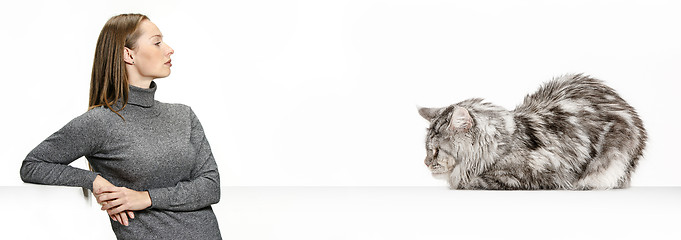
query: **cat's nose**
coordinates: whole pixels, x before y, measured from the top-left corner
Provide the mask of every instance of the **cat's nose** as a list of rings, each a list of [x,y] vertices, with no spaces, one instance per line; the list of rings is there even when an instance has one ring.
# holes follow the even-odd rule
[[[432,163],[433,159],[429,157],[426,157],[424,161],[425,165],[429,167]]]

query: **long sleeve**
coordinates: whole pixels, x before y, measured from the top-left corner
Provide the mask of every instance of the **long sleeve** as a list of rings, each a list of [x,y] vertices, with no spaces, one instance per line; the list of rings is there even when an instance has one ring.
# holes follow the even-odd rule
[[[73,120],[35,147],[24,160],[20,171],[21,177],[25,182],[67,186],[76,186],[91,189],[94,179],[99,175],[114,185],[138,191],[148,191],[152,201],[151,207],[136,212],[128,227],[112,221],[112,228],[118,239],[220,239],[219,225],[210,205],[218,202],[220,198],[220,189],[218,169],[201,124],[190,107],[182,104],[163,103],[155,100],[156,85],[153,81],[149,88],[130,86],[127,105],[116,114],[107,107],[98,107],[90,110]],[[81,157],[86,157],[94,172],[69,166],[68,164]],[[113,108],[122,106],[121,100]]]
[[[152,208],[177,211],[190,211],[203,208],[219,202],[220,196],[220,182],[218,169],[209,144],[206,138],[201,124],[195,114],[190,109],[191,127],[191,132],[190,141],[196,153],[196,165],[192,171],[192,178],[188,181],[182,181],[173,187],[150,189],[148,190],[152,201]]]
[[[85,113],[71,121],[62,128],[50,136],[31,151],[27,156],[23,162],[20,171],[21,178],[24,182],[42,184],[83,187],[92,190],[92,184],[97,175],[96,173],[86,170],[69,166],[70,163],[83,156],[89,155],[96,151],[102,137],[98,135],[97,121],[92,118],[91,114]]]

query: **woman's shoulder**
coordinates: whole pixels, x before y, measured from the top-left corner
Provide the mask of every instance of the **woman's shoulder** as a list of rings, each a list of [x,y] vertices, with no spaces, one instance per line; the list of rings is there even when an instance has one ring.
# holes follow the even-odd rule
[[[114,116],[120,118],[117,114],[108,108],[103,106],[99,106],[101,107],[97,107],[90,109],[81,115],[80,117],[90,119],[101,119],[99,120],[108,119],[114,117]]]
[[[90,132],[96,132],[106,126],[111,126],[106,122],[116,121],[115,117],[119,121],[124,121],[114,113],[108,109],[103,107],[98,107],[89,110],[74,118],[64,125],[60,131],[72,132],[80,134],[84,134]]]
[[[165,106],[167,108],[183,109],[187,109],[191,108],[187,105],[180,103],[168,103],[156,101],[155,105],[156,104],[159,104]]]
[[[189,106],[185,104],[179,103],[166,103],[158,102],[155,104],[158,104],[162,105],[164,109],[173,115],[188,116],[192,115],[193,113],[192,108]]]
[[[79,116],[72,121],[77,121],[90,124],[106,122],[123,121],[123,120],[118,114],[105,107],[101,106],[89,110],[85,112]]]

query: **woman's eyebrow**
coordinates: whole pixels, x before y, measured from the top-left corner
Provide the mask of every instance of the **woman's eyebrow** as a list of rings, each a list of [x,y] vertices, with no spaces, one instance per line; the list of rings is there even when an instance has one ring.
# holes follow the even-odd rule
[[[163,38],[163,35],[159,34],[155,35],[154,35],[150,37],[150,39],[156,37]]]

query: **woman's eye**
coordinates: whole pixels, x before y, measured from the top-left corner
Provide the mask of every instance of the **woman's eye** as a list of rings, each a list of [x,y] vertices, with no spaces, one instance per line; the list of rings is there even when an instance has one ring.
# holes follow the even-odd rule
[[[160,46],[160,43],[162,42],[158,42],[154,44],[157,46]]]

